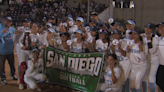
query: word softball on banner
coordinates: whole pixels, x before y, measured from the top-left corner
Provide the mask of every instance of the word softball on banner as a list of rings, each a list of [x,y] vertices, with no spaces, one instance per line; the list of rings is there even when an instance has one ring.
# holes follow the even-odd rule
[[[104,57],[104,53],[70,53],[62,51],[59,50],[51,47],[47,47],[44,51],[44,67],[45,73],[48,77],[48,83],[58,84],[78,90],[86,92],[96,92],[100,77],[102,70],[103,63]]]

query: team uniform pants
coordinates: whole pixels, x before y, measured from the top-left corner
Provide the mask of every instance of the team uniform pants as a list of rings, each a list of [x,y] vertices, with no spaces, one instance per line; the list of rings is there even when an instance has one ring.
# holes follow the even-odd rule
[[[120,61],[119,63],[121,67],[122,65],[122,67],[124,71],[124,81],[126,81],[126,80],[129,76],[130,71],[131,67],[131,63],[130,60],[123,60],[125,61]]]
[[[5,60],[7,59],[10,66],[11,77],[12,76],[16,75],[15,74],[15,66],[14,57],[14,53],[10,54],[4,55],[0,55],[0,73],[1,81],[6,80],[6,77],[4,69],[5,69]]]
[[[140,89],[140,85],[145,74],[147,66],[146,62],[145,64],[141,65],[132,64],[132,66],[130,76],[129,78],[130,82],[130,88]]]
[[[162,91],[163,92],[164,92],[164,65],[159,65],[156,77],[156,82],[159,87]]]
[[[28,84],[31,89],[33,89],[37,88],[37,80],[42,82],[46,80],[47,76],[45,74],[39,73],[37,74],[32,76],[30,75],[31,76],[25,75],[24,80],[26,84]]]

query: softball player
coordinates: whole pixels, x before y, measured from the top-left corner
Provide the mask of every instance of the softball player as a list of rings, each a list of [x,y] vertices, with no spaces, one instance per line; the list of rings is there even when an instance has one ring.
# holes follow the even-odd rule
[[[88,48],[85,41],[84,40],[84,36],[83,38],[84,34],[83,31],[79,29],[75,31],[75,37],[77,37],[72,40],[71,49],[72,51],[70,52],[76,53],[89,52]]]
[[[32,28],[31,30],[26,30],[21,36],[19,40],[19,43],[22,49],[21,51],[21,55],[20,60],[22,62],[19,62],[20,68],[19,79],[20,77],[19,89],[24,89],[24,84],[23,86],[24,82],[23,80],[24,76],[24,73],[26,69],[27,65],[26,66],[26,62],[28,59],[32,49],[36,47],[38,47],[39,43],[39,34],[37,33],[38,29],[38,27],[36,23],[33,23]]]
[[[109,45],[108,40],[108,32],[106,30],[100,29],[99,32],[99,38],[100,39],[96,40],[96,46],[95,47],[96,51],[101,52],[105,52],[106,57],[107,55],[107,49]]]
[[[86,41],[88,45],[90,52],[95,52],[95,41],[97,40],[98,36],[97,28],[95,27],[90,28],[90,30],[87,34],[86,32],[87,35],[87,37]]]
[[[146,37],[146,41],[148,46],[148,53],[147,57],[148,61],[149,61],[147,67],[148,67],[147,70],[148,73],[145,74],[145,79],[144,77],[143,82],[142,84],[144,92],[148,92],[148,91],[147,88],[148,90],[147,82],[147,78],[149,79],[150,91],[151,92],[155,92],[156,90],[156,82],[155,84],[156,78],[156,73],[159,65],[158,54],[158,47],[157,49],[158,43],[158,36],[153,33],[154,29],[155,29],[155,25],[152,23],[147,23],[149,24],[145,25],[145,33],[141,35],[144,37]]]
[[[105,71],[104,75],[105,83],[103,83],[100,89],[102,90],[100,91],[111,92],[121,92],[121,86],[122,86],[121,82],[120,78],[121,80],[122,71],[120,66],[118,66],[117,61],[117,56],[113,54],[110,54],[107,59],[108,66]]]
[[[22,35],[22,33],[23,35],[25,31],[30,30],[30,20],[26,18],[25,18],[23,22],[23,26],[18,28],[14,35],[13,40],[15,42],[17,42],[16,46],[16,50],[18,61],[18,77],[19,75],[18,79],[19,77],[18,83],[19,81],[19,89],[23,89],[24,88],[23,83],[24,85],[24,79],[23,81],[24,75],[24,73],[26,69],[26,63],[21,63],[26,61],[23,61],[21,55],[22,55],[22,51],[21,46],[19,42],[20,38]]]
[[[114,43],[110,46],[111,48],[113,53],[117,55],[119,61],[120,67],[121,65],[124,71],[124,83],[127,82],[127,84],[123,86],[123,90],[124,88],[123,92],[125,92],[126,85],[127,86],[129,90],[129,85],[127,85],[129,81],[129,80],[126,79],[129,77],[130,70],[131,68],[131,64],[129,59],[126,54],[127,42],[124,40],[120,39],[121,37],[121,31],[117,30],[115,30],[112,32],[113,40],[114,38],[113,42],[112,43]],[[116,39],[116,42],[114,42],[115,41]],[[128,89],[127,91],[129,91]]]
[[[159,61],[159,65],[156,77],[156,82],[159,87],[162,91],[163,92],[164,92],[164,78],[163,80],[164,76],[164,71],[163,73],[164,69],[164,52],[163,54],[164,50],[164,22],[161,22],[158,27],[160,26],[160,32],[158,32],[162,35],[159,37],[159,46],[158,47],[159,51],[158,55]]]
[[[41,73],[43,68],[43,59],[41,58],[39,58],[39,50],[37,49],[33,49],[32,52],[32,57],[30,57],[30,58],[27,62],[27,69],[25,73],[24,78],[25,83],[29,86],[30,90],[31,88],[32,90],[37,88],[39,92],[40,90],[41,92],[41,89],[37,83],[36,81],[38,80],[40,82],[39,84],[45,81],[47,77],[45,74]]]
[[[133,20],[127,20],[126,23],[126,30],[127,28],[125,35],[126,35],[126,39],[129,39],[129,32],[131,32],[134,28],[136,24],[135,23]]]
[[[56,47],[61,50],[69,52],[70,51],[70,47],[67,42],[69,38],[69,33],[61,33],[60,36],[61,40],[57,40],[57,46]],[[58,42],[59,41],[61,42]]]
[[[132,65],[131,67],[131,71],[129,79],[130,81],[130,87],[132,92],[141,92],[140,84],[141,84],[143,78],[146,71],[147,65],[146,61],[147,63],[147,61],[145,53],[143,49],[144,49],[144,46],[141,44],[143,44],[140,40],[140,32],[141,34],[140,30],[136,29],[135,28],[132,32],[133,37],[134,41],[133,45],[129,47],[128,45],[127,50],[128,53],[129,51],[129,57]]]

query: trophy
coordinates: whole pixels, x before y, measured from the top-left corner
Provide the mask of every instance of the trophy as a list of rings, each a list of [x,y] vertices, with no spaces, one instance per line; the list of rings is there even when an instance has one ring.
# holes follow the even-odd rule
[[[132,46],[134,42],[134,40],[127,40],[127,44],[128,46]]]

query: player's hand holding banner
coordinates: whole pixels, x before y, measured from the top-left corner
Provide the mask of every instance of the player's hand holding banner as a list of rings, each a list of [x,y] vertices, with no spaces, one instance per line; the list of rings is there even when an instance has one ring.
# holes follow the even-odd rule
[[[44,63],[45,73],[48,77],[48,83],[50,83],[62,85],[75,89],[82,91],[89,92],[96,92],[98,83],[99,83],[99,79],[101,74],[103,62],[104,60],[104,53],[70,53],[58,50],[51,47],[47,47],[44,52]]]

